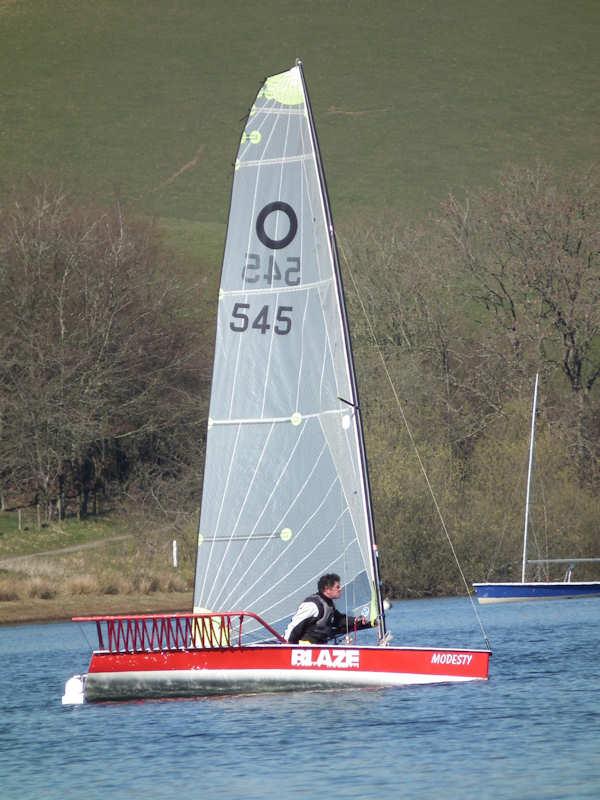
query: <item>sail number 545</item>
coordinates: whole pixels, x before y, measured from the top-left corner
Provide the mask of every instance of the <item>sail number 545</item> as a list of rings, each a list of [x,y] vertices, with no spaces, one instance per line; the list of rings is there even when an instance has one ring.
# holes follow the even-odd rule
[[[265,305],[255,314],[256,308],[253,312],[249,303],[234,303],[230,325],[232,331],[241,333],[246,331],[250,327],[265,335],[272,327],[275,334],[285,335],[290,332],[292,325],[292,319],[289,313],[293,311],[293,307],[287,306],[278,306],[275,311],[274,320],[269,306]]]

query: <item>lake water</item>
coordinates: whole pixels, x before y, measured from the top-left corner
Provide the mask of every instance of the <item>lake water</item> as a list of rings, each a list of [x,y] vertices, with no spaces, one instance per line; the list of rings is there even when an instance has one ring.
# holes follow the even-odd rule
[[[337,798],[445,798],[565,800],[600,797],[600,669],[598,665],[600,601],[586,599],[479,608],[494,651],[489,682],[458,685],[217,698],[207,700],[60,706],[64,681],[74,673],[86,671],[94,630],[74,623],[0,627],[0,800],[155,800],[203,798]],[[469,603],[465,598],[395,603],[388,617],[397,644],[484,646]]]

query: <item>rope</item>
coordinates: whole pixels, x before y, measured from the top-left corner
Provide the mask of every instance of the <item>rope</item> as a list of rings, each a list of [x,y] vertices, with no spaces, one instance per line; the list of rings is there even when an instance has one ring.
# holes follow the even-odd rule
[[[421,471],[430,494],[443,531],[448,543],[467,593],[474,614],[478,623],[487,649],[492,649],[489,640],[456,552],[436,496],[432,486],[410,427],[402,404],[375,333],[347,257],[343,247],[339,247],[368,327],[369,333],[382,363],[388,381],[401,416],[402,421],[414,451]]]
[[[93,651],[94,647],[91,642],[87,635],[85,628],[83,625],[83,623],[79,623],[78,626],[80,632],[85,640],[87,644],[89,649]]]

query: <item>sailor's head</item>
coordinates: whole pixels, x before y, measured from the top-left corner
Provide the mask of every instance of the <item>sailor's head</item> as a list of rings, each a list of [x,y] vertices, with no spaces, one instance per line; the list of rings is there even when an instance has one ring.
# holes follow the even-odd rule
[[[332,599],[337,599],[341,596],[342,588],[340,580],[340,576],[334,573],[329,573],[320,577],[318,583],[318,592],[325,597]]]

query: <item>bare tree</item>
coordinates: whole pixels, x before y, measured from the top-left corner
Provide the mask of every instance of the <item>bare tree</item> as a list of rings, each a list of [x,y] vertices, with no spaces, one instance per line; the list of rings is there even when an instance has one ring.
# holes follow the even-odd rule
[[[569,416],[574,437],[573,443],[582,476],[587,475],[597,461],[597,444],[590,428],[594,415],[591,405],[591,393],[600,374],[600,174],[594,169],[559,184],[543,167],[511,171],[503,180],[499,190],[483,193],[462,203],[450,197],[443,222],[450,243],[449,261],[464,278],[472,298],[481,308],[480,319],[502,337],[493,336],[494,348],[511,364],[511,370],[529,376],[540,368],[548,379],[558,368],[571,388],[572,401]]]
[[[135,219],[117,204],[109,211],[80,205],[64,192],[46,185],[33,186],[25,193],[13,193],[0,211],[0,328],[3,356],[0,366],[0,436],[5,484],[63,513],[66,495],[77,495],[80,512],[86,514],[97,492],[123,483],[140,460],[178,461],[172,449],[181,443],[181,429],[201,419],[201,352],[195,330],[181,310],[182,294],[176,291],[170,255],[163,248],[155,225]]]

